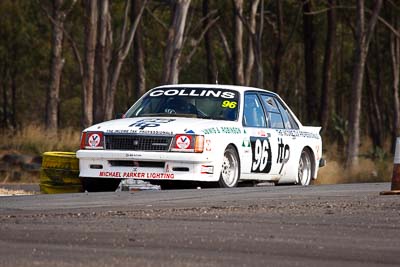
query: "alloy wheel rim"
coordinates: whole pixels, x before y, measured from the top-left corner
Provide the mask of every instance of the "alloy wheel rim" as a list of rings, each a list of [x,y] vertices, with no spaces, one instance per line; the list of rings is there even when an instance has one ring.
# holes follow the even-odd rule
[[[299,183],[302,185],[308,185],[311,178],[311,162],[306,152],[302,152],[301,157],[299,163],[298,175]]]
[[[237,174],[237,170],[236,169],[237,163],[234,157],[231,153],[225,153],[223,162],[222,167],[222,177],[227,186],[233,186],[235,183],[236,178]]]

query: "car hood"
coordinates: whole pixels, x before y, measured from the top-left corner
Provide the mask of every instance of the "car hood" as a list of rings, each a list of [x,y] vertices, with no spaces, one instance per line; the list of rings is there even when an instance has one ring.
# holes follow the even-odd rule
[[[215,127],[221,126],[221,122],[225,126],[233,126],[237,123],[230,121],[225,121],[204,119],[175,117],[139,117],[135,118],[128,118],[113,120],[94,125],[86,129],[85,131],[100,131],[111,134],[126,134],[133,133],[159,135],[171,135],[180,133],[203,134],[203,130],[211,129]]]

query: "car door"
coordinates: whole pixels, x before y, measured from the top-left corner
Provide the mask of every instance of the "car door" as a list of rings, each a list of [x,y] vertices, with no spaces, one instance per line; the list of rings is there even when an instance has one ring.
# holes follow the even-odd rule
[[[251,157],[247,158],[246,162],[243,162],[242,167],[243,172],[247,173],[251,173],[254,179],[269,180],[279,180],[279,170],[275,162],[277,157],[275,150],[278,145],[278,137],[276,131],[268,127],[266,111],[261,101],[261,99],[258,93],[254,91],[255,92],[246,92],[244,96],[243,121],[243,125],[245,133],[248,139],[246,143],[251,147]]]
[[[292,134],[297,125],[293,125],[294,121],[283,105],[278,98],[271,94],[263,93],[259,95],[266,112],[267,124],[269,128],[270,132],[272,132],[270,141],[272,145],[271,149],[272,151],[272,158],[273,172],[285,177],[288,172],[292,173],[297,171],[297,167],[295,163],[299,163],[294,158],[295,153],[293,149],[296,143],[296,135]]]

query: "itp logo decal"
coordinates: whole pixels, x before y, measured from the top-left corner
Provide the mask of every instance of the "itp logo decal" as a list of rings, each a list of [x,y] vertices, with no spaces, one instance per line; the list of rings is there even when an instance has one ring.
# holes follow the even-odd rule
[[[156,127],[160,126],[160,124],[164,123],[168,123],[176,120],[174,119],[142,119],[128,126],[129,127],[137,127],[141,130],[145,129],[147,127]]]

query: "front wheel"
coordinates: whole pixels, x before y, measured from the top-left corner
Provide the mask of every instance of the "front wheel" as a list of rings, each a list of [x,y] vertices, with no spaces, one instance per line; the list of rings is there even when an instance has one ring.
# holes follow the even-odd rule
[[[220,176],[219,183],[220,187],[225,188],[229,188],[236,187],[238,183],[240,175],[240,164],[238,155],[236,151],[232,146],[228,146],[225,151],[224,154],[221,173]]]
[[[307,151],[309,150],[304,149],[301,154],[300,161],[299,159],[298,174],[298,183],[301,185],[306,186],[310,184],[311,180],[312,169],[311,158],[310,153]]]

